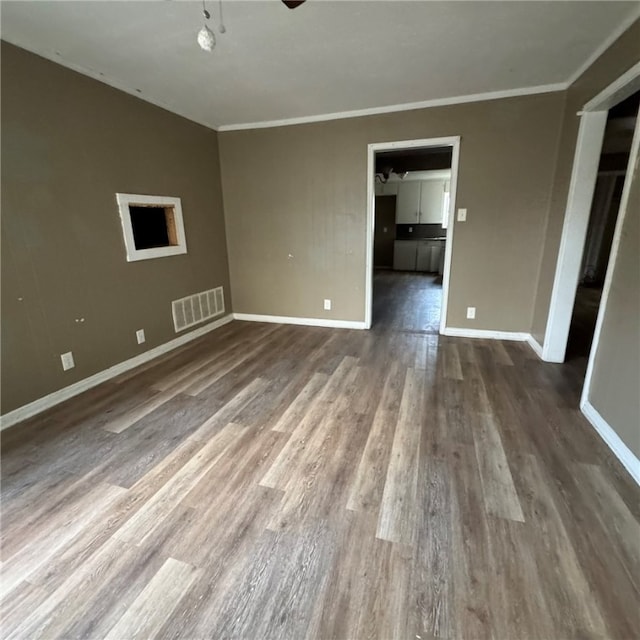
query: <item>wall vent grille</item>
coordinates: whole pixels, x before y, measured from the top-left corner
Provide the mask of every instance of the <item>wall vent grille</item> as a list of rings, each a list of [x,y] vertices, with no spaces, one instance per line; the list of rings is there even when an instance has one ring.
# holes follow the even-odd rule
[[[185,297],[178,300],[172,301],[172,312],[175,331],[179,332],[190,327],[206,320],[220,315],[225,312],[223,287],[217,287],[217,288]]]

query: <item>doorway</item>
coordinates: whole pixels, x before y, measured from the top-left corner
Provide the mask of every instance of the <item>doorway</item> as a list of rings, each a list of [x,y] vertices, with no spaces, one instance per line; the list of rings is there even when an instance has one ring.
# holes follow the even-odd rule
[[[459,137],[450,137],[370,144],[368,148],[368,188],[366,298],[365,321],[367,329],[374,325],[398,330],[440,334],[445,329],[453,232],[453,223],[459,159]]]
[[[608,113],[589,218],[575,299],[569,331],[565,360],[573,364],[582,375],[586,372],[587,362],[591,347],[611,253],[613,238],[620,207],[640,102],[640,90],[611,108]]]
[[[565,362],[571,324],[581,272],[582,261],[590,216],[598,174],[601,153],[610,109],[620,104],[640,89],[640,63],[638,63],[584,106],[580,121],[565,217],[553,286],[542,352],[542,359],[551,362]],[[601,300],[597,301],[597,317],[589,354],[590,361],[596,349],[598,336],[598,323],[606,306],[607,290],[606,282],[611,270],[607,269]],[[615,226],[610,259],[615,257],[616,237],[620,228],[620,219]],[[584,381],[588,381],[590,364]]]

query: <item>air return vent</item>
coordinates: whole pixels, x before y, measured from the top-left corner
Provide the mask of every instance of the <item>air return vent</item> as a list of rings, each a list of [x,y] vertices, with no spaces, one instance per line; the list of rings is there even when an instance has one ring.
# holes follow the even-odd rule
[[[223,290],[222,286],[214,289],[199,293],[194,294],[172,302],[172,311],[175,331],[179,332],[201,322],[221,314],[225,312]]]

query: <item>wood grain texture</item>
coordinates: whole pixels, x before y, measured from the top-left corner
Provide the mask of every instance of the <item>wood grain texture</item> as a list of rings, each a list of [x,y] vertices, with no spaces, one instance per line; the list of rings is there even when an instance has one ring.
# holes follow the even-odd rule
[[[155,637],[158,631],[172,614],[177,605],[197,576],[199,572],[189,565],[169,558],[162,566],[139,595],[127,609],[124,614],[110,630],[106,636],[107,640],[116,640]]]
[[[640,491],[579,413],[580,367],[544,364],[524,344],[442,337],[435,334],[440,291],[432,277],[387,274],[377,278],[372,332],[234,322],[2,433],[1,630],[2,638],[133,638],[398,639],[535,638],[539,640],[640,637]]]

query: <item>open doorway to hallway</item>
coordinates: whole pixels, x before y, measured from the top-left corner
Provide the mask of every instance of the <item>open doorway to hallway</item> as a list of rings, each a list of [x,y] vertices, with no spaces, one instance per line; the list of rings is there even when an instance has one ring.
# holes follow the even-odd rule
[[[573,363],[584,374],[591,348],[615,231],[640,102],[640,90],[609,110],[590,213],[568,339],[567,343],[566,360]]]
[[[372,323],[374,327],[435,334],[440,333],[446,248],[448,233],[452,170],[453,147],[449,145],[391,149],[375,153],[374,174],[374,194],[373,299]]]

